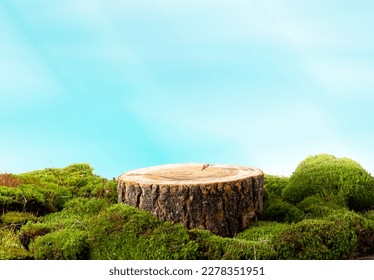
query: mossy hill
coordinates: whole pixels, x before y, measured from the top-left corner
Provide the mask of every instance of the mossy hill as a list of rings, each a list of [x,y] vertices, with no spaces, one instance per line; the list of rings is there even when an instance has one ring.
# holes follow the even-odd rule
[[[21,174],[0,174],[0,259],[93,259],[106,260],[129,259],[327,259],[351,259],[374,253],[374,180],[369,173],[353,160],[324,154],[309,157],[302,161],[290,177],[281,177],[266,174],[264,184],[265,191],[264,202],[264,211],[259,221],[255,223],[248,229],[231,238],[224,238],[203,230],[189,230],[181,225],[161,221],[148,213],[124,204],[117,204],[117,195],[116,182],[96,175],[88,164],[74,164],[61,169],[52,168]]]

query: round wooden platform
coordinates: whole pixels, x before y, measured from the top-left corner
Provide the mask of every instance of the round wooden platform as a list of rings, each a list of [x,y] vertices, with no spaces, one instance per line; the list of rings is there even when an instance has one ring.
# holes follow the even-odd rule
[[[190,185],[201,185],[215,183],[232,182],[246,178],[261,175],[262,171],[256,168],[244,166],[238,166],[219,164],[214,165],[195,163],[185,163],[183,164],[173,164],[151,167],[129,171],[119,177],[119,181],[123,181],[132,182],[140,184],[176,185],[181,185],[185,184]]]
[[[118,200],[147,211],[164,220],[185,224],[189,229],[194,228],[206,229],[223,236],[232,236],[248,227],[251,222],[255,220],[262,211],[263,187],[263,172],[255,167],[218,164],[185,163],[162,165],[129,171],[118,177]]]

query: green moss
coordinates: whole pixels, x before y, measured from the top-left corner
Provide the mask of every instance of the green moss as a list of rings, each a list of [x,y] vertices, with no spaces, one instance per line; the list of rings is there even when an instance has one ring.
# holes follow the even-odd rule
[[[107,202],[112,204],[117,203],[118,200],[117,187],[116,181],[112,180],[111,181],[104,179],[95,178],[91,178],[91,180],[86,182],[87,183],[76,190],[76,196],[90,198],[101,198],[106,200]]]
[[[98,214],[99,212],[107,207],[107,202],[103,199],[94,198],[90,199],[86,198],[76,198],[67,202],[64,206],[64,211],[67,212],[65,211],[76,213],[80,215],[80,216],[87,215],[91,215]]]
[[[102,231],[104,227],[109,234],[113,231],[123,230],[132,235],[138,235],[148,230],[152,230],[163,223],[158,219],[146,211],[142,211],[134,207],[124,204],[116,204],[109,207],[100,212],[98,216],[94,217],[95,226],[94,230]]]
[[[281,176],[277,176],[266,174],[264,176],[264,185],[265,193],[268,194],[273,194],[279,196],[281,196],[284,188],[288,185],[289,181],[289,178],[287,177]]]
[[[124,204],[108,206],[104,199],[90,199],[78,198],[68,202],[65,208],[60,212],[47,215],[40,219],[39,223],[29,223],[21,228],[21,234],[30,250],[35,254],[35,258],[48,258],[61,259],[73,255],[58,251],[57,247],[62,245],[65,240],[60,240],[48,251],[46,247],[51,240],[58,237],[57,232],[68,230],[85,233],[87,237],[85,241],[87,246],[84,256],[95,259],[196,259],[197,243],[191,239],[187,229],[181,225],[173,225],[169,223],[160,221],[149,213]],[[40,224],[47,226],[40,228]]]
[[[226,238],[215,235],[208,231],[204,230],[194,229],[196,230],[190,230],[190,234],[193,239],[198,243],[197,259],[214,260],[237,260],[260,259],[271,259],[271,252],[266,248],[266,244],[259,242],[255,241],[251,241],[240,239]]]
[[[264,177],[264,206],[262,215],[260,217],[261,220],[271,221],[286,222],[296,222],[302,220],[303,216],[303,212],[293,205],[282,199],[281,196],[283,191],[287,186],[289,182],[289,178],[286,177],[276,176],[265,174]]]
[[[154,228],[158,226],[161,222],[148,213],[140,211],[127,205],[122,204],[118,204],[105,209],[94,218],[90,224],[90,231],[93,238],[91,244],[91,250],[92,258],[97,259],[131,259],[131,257],[135,255],[134,259],[140,259],[141,252],[140,251],[137,242],[139,236],[147,231],[151,232]]]
[[[14,230],[6,228],[2,227],[4,228],[0,228],[0,260],[14,260],[31,259],[33,258],[32,254],[25,250],[19,240],[19,236],[18,233],[14,232]]]
[[[282,222],[296,222],[301,221],[304,215],[303,212],[293,205],[283,200],[279,197],[273,194],[270,194],[267,199],[264,203],[264,207],[262,215],[260,217],[261,220],[273,221]]]
[[[1,219],[2,224],[6,226],[15,230],[19,229],[24,223],[25,225],[27,221],[36,221],[37,217],[30,213],[22,212],[8,212],[1,215]]]
[[[325,220],[332,221],[338,225],[347,225],[349,229],[356,234],[357,239],[357,243],[354,249],[351,253],[351,258],[363,256],[370,254],[374,254],[374,221],[366,218],[362,215],[343,209],[339,211],[336,211],[331,215],[325,218]]]
[[[46,235],[37,237],[34,242],[30,243],[30,251],[36,259],[40,259],[47,260],[45,259],[56,260],[69,260],[88,259],[88,247],[87,242],[88,234],[83,231],[72,229],[63,229],[57,231],[46,234]]]
[[[117,194],[115,181],[102,178],[93,174],[93,168],[86,164],[74,164],[61,169],[57,168],[49,168],[42,170],[25,173],[17,176],[13,175],[19,184],[15,187],[10,187],[0,186],[0,208],[3,212],[14,211],[24,211],[31,212],[38,215],[43,215],[62,210],[65,203],[74,197],[97,198],[101,198],[108,202],[114,204],[117,200]]]
[[[236,235],[235,238],[242,239],[250,241],[256,241],[265,243],[269,243],[270,242],[283,231],[288,228],[289,228],[290,225],[286,223],[262,221],[259,221],[252,225],[246,230]]]
[[[91,257],[94,259],[191,259],[195,258],[197,247],[197,243],[190,239],[187,229],[181,225],[173,225],[167,222],[162,222],[147,212],[122,204],[114,205],[103,211],[90,223],[90,233],[93,237],[90,242],[91,250]]]
[[[354,230],[351,229],[347,223],[339,223],[328,220],[321,220],[315,219],[313,220],[305,220],[295,224],[293,224],[287,229],[274,241],[275,249],[277,252],[277,258],[285,260],[295,259],[302,260],[319,260],[344,259],[350,256],[355,249],[358,241]]]
[[[22,185],[18,188],[2,187],[0,185],[0,206],[3,212],[14,211],[22,212],[24,211],[33,213],[38,215],[42,215],[51,211],[53,211],[45,198],[42,191],[38,187],[31,185]]]
[[[123,229],[114,231],[113,227],[110,228],[107,236],[98,236],[90,242],[91,253],[90,257],[93,259],[115,259],[162,260],[195,259],[198,246],[196,242],[190,239],[187,229],[180,225],[173,225],[168,223],[164,223],[156,228],[143,230],[145,231],[135,233],[132,229],[132,225],[127,232],[126,225],[123,225]]]
[[[179,224],[174,225],[165,221],[159,227],[155,228],[152,232],[146,231],[139,237],[139,240],[142,248],[140,248],[143,253],[141,254],[140,259],[170,259],[174,260],[183,259],[194,259],[197,257],[198,243],[191,239],[187,229],[183,226]]]
[[[33,259],[33,257],[31,253],[23,248],[14,247],[10,248],[1,248],[0,246],[0,260],[29,260]]]
[[[236,239],[241,239],[252,242],[256,242],[257,259],[277,259],[277,253],[275,249],[274,242],[284,230],[286,230],[290,225],[286,223],[259,221],[251,226],[251,227],[235,236]]]
[[[297,204],[297,206],[300,210],[304,212],[304,218],[309,218],[307,219],[316,218],[322,218],[328,216],[332,214],[337,210],[342,209],[342,207],[330,201],[327,201],[323,198],[319,196],[311,196],[304,199],[304,200]]]
[[[19,175],[20,180],[24,184],[30,183],[43,188],[47,192],[53,192],[49,197],[53,197],[57,199],[54,203],[57,209],[61,210],[63,204],[68,200],[74,197],[97,198],[102,198],[111,203],[116,203],[117,199],[116,182],[113,180],[109,180],[96,175],[93,172],[93,168],[88,164],[76,164],[70,165],[64,168],[47,168],[43,170],[35,171]]]
[[[88,180],[88,178],[95,177],[93,173],[93,168],[88,164],[73,164],[63,168],[47,168],[43,170],[39,170],[26,173],[19,175],[19,177],[22,183],[28,183],[40,185],[43,184],[47,185],[50,183],[54,183],[60,186],[78,188],[85,184]]]
[[[337,158],[331,155],[322,154],[309,157],[302,161],[290,178],[289,184],[283,191],[283,198],[288,201],[294,204],[298,203],[308,197],[317,195],[322,197],[328,201],[334,198],[337,202],[340,199],[348,207],[356,211],[361,211],[366,209],[370,209],[374,207],[374,183],[372,177],[359,164],[352,160],[347,158]]]
[[[374,253],[374,221],[367,219],[363,216],[347,209],[334,210],[330,215],[323,218],[315,219],[308,219],[298,223],[293,224],[274,239],[274,245],[277,252],[277,258],[282,259],[350,259]]]
[[[33,222],[29,222],[25,224],[27,225],[22,226],[22,227],[19,234],[19,239],[21,243],[25,249],[29,250],[29,246],[30,242],[36,239],[36,237],[45,235],[46,234],[58,229],[58,227],[56,226],[52,226],[48,224],[44,224],[39,222],[37,223]]]
[[[374,210],[369,210],[371,211],[366,211],[368,212],[363,213],[363,216],[368,219],[374,221]]]

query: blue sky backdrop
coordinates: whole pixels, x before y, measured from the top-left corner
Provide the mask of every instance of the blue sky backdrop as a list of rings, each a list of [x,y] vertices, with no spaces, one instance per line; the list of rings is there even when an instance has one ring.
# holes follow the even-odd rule
[[[17,173],[49,167],[63,167],[72,163],[89,162],[98,174],[111,178],[131,169],[167,163],[186,162],[223,163],[255,166],[270,174],[290,175],[300,161],[309,155],[326,153],[353,158],[370,172],[374,173],[374,136],[373,129],[374,109],[374,1],[309,1],[187,0],[183,1],[167,0],[158,1],[70,0],[59,1],[37,0],[0,0],[0,171]]]

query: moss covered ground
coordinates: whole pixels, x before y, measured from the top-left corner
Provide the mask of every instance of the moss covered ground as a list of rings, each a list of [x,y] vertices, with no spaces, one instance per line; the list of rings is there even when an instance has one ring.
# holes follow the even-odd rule
[[[146,212],[124,204],[117,204],[116,182],[96,175],[88,164],[75,164],[62,168],[52,168],[21,174],[0,174],[0,259],[58,259],[62,260],[93,259],[97,260],[142,259],[162,260],[171,259],[306,259],[352,259],[374,254],[374,180],[369,173],[353,160],[323,154],[306,158],[289,178],[265,174],[264,186],[265,190],[263,215],[245,231],[238,233],[234,238],[225,238],[215,235],[208,231],[195,229],[189,230],[182,225],[162,221]]]

